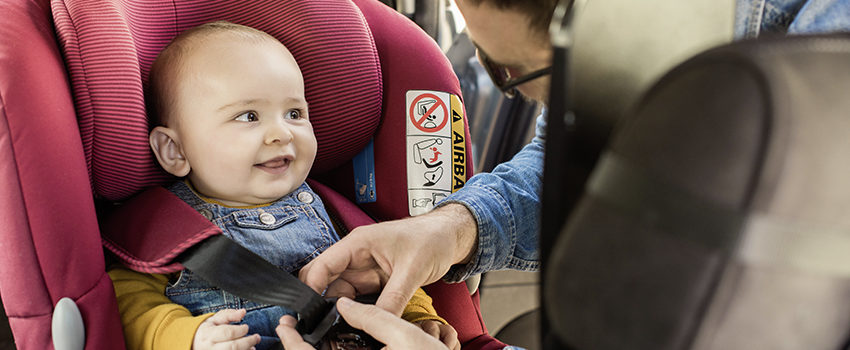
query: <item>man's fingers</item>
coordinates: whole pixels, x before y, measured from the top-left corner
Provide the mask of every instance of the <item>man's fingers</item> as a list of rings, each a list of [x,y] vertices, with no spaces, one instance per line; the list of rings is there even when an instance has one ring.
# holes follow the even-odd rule
[[[224,350],[250,350],[260,342],[261,338],[258,334],[252,334],[254,335],[244,337],[237,339],[229,341],[217,343],[211,348],[215,350],[219,349]]]
[[[234,322],[238,322],[242,320],[246,313],[246,309],[225,309],[215,313],[212,317],[209,318],[209,321],[215,325],[226,325]]]
[[[428,334],[432,336],[436,339],[440,339],[440,329],[438,325],[433,321],[424,321],[420,323],[420,327]]]
[[[407,271],[400,269],[393,272],[384,288],[381,292],[375,305],[399,317],[413,295],[416,289],[421,286],[421,281],[415,280],[412,271]]]
[[[329,248],[309,263],[303,267],[299,273],[299,278],[318,293],[322,293],[331,281],[335,280],[343,272],[348,268],[351,261],[351,255],[347,248],[343,242],[345,240],[341,240]]]
[[[281,340],[281,342],[285,349],[290,350],[315,350],[312,346],[304,341],[300,334],[296,331],[295,327],[297,322],[293,317],[287,315],[280,318],[280,323],[276,329],[276,332]]]
[[[321,262],[317,263],[313,260],[299,270],[299,279],[310,287],[315,291],[320,294],[327,288],[329,282],[337,278],[339,276],[333,274],[328,271],[328,267]]]
[[[384,310],[374,306],[361,304],[346,298],[340,298],[337,303],[337,309],[346,321],[355,328],[361,329],[372,336],[379,341],[387,345],[388,348],[402,349],[409,348],[411,344],[416,344],[426,348],[419,338],[431,339],[435,342],[439,341],[424,334],[422,330],[410,323]]]
[[[249,329],[249,325],[219,325],[215,327],[215,332],[209,335],[209,339],[214,343],[217,343],[229,341],[244,337],[248,333]]]
[[[449,349],[458,350],[460,349],[460,344],[458,338],[457,332],[453,327],[446,325],[438,326],[441,329],[440,334],[440,341],[448,347]]]
[[[352,284],[345,280],[337,279],[330,283],[327,289],[325,296],[328,297],[338,297],[345,296],[353,299],[356,295],[356,288]]]

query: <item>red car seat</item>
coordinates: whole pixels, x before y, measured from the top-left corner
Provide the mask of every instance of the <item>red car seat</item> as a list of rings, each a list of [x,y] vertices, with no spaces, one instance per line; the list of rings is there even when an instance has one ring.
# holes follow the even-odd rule
[[[106,274],[96,207],[124,200],[146,187],[173,181],[156,166],[147,145],[148,126],[144,110],[143,86],[151,63],[161,49],[180,31],[212,20],[226,20],[259,28],[280,39],[292,52],[302,69],[319,149],[311,177],[335,211],[355,213],[347,226],[362,224],[369,218],[380,221],[408,216],[408,190],[403,170],[406,163],[406,94],[412,90],[438,91],[460,96],[460,88],[448,61],[433,41],[412,22],[375,0],[293,1],[131,1],[19,0],[0,3],[0,12],[6,15],[0,46],[0,180],[0,221],[5,229],[0,233],[0,293],[19,349],[51,348],[50,324],[57,301],[66,296],[78,305],[85,327],[87,349],[122,349],[123,339],[111,281]],[[488,335],[479,312],[477,294],[470,296],[464,284],[449,285],[439,282],[426,288],[440,313],[458,330],[460,341],[466,348],[500,348],[504,345]],[[353,159],[372,139],[374,144],[376,202],[354,206]],[[162,241],[148,241],[160,255],[141,270],[164,271],[181,267],[169,260],[186,246],[168,247]],[[470,159],[469,139],[465,136],[466,158]],[[464,173],[472,174],[469,162]]]

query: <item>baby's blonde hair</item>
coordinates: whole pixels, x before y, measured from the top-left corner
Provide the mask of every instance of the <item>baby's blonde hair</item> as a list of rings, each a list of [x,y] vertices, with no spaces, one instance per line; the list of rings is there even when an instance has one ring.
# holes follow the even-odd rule
[[[191,49],[207,40],[213,39],[223,34],[235,36],[239,39],[254,43],[271,42],[283,46],[277,39],[265,32],[246,26],[224,21],[216,21],[197,26],[184,31],[177,36],[162,50],[153,63],[149,73],[149,79],[145,94],[146,109],[151,127],[159,125],[167,126],[170,116],[169,112],[174,105],[175,83],[170,77],[177,77],[187,69],[184,58]]]

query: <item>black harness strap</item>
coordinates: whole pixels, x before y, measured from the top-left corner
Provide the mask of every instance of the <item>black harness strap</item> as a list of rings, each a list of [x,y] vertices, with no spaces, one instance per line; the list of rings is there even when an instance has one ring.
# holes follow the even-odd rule
[[[211,284],[239,297],[263,303],[277,305],[296,311],[299,316],[298,328],[305,340],[315,345],[332,325],[334,320],[324,320],[328,318],[336,318],[336,312],[331,312],[334,307],[333,301],[328,301],[294,276],[282,270],[251,251],[239,245],[224,235],[215,235],[190,248],[177,258],[187,268]]]

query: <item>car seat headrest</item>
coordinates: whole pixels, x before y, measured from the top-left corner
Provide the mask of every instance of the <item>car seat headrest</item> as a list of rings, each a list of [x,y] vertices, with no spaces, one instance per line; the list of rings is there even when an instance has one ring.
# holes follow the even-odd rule
[[[57,34],[68,71],[91,180],[95,195],[110,200],[125,198],[148,186],[168,181],[172,178],[157,166],[148,145],[149,124],[146,117],[143,90],[151,64],[161,50],[181,31],[210,21],[225,20],[263,30],[280,40],[293,54],[303,73],[312,122],[318,143],[318,151],[312,173],[317,174],[334,168],[353,157],[369,142],[380,121],[383,90],[380,64],[371,32],[357,6],[348,0],[304,1],[238,0],[212,6],[203,0],[134,2],[125,0],[113,0],[96,3],[76,0],[52,1]]]

